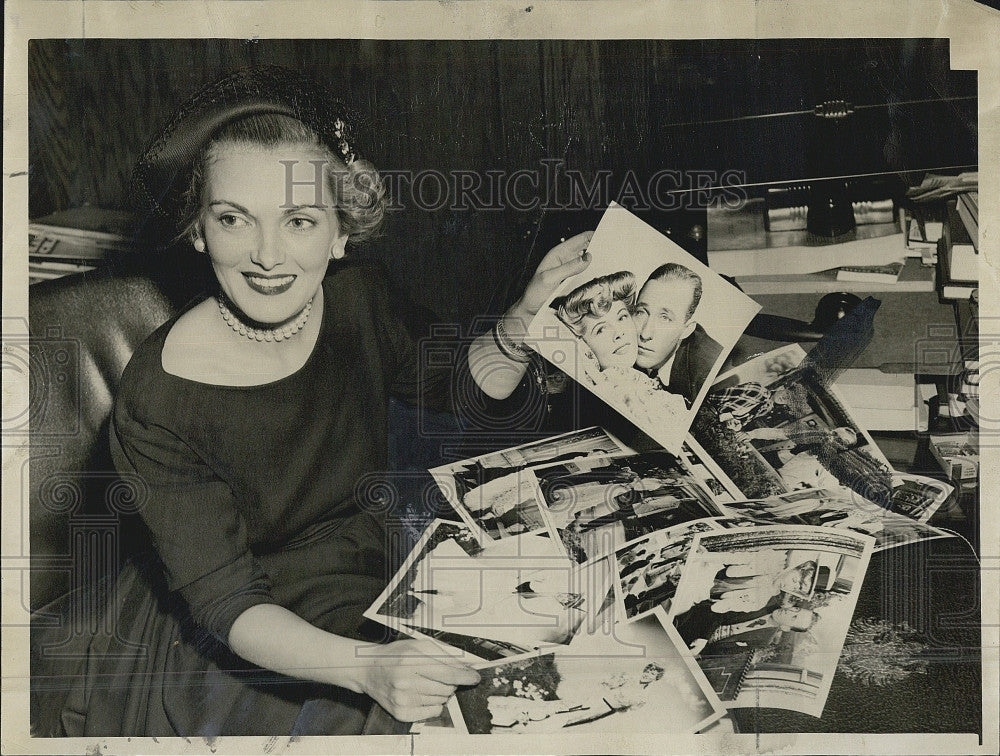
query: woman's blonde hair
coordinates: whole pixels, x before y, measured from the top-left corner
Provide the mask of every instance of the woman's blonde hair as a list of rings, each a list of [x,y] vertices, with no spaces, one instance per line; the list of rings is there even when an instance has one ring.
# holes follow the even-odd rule
[[[347,162],[311,128],[301,121],[289,116],[276,113],[263,113],[228,122],[203,146],[193,164],[183,196],[178,239],[191,239],[200,233],[205,185],[209,169],[220,146],[227,144],[266,147],[285,145],[299,145],[317,150],[325,159],[324,172],[334,202],[341,231],[347,235],[350,242],[360,242],[378,235],[384,221],[387,203],[385,185],[375,166],[362,158]]]
[[[582,323],[585,317],[600,317],[607,313],[615,302],[624,302],[630,311],[633,307],[637,289],[635,276],[631,272],[621,271],[596,278],[576,288],[558,303],[554,302],[558,318],[578,337],[582,337],[586,330]]]

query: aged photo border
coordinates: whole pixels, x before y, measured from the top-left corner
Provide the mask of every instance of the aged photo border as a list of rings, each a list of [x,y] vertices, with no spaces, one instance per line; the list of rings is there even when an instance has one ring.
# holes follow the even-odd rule
[[[100,2],[11,0],[5,6],[3,335],[27,330],[27,43],[34,38],[153,37],[423,38],[427,39],[566,38],[949,37],[953,69],[979,69],[980,94],[980,188],[986,197],[1000,197],[1000,48],[997,14],[968,0],[893,0],[845,4],[841,0],[677,3],[598,0],[419,2],[218,1],[214,2]],[[7,753],[279,753],[516,752],[527,745],[522,739],[442,735],[347,738],[220,738],[210,741],[175,738],[33,739],[28,736],[28,612],[21,599],[28,582],[27,513],[16,506],[26,491],[28,439],[4,437],[3,456],[2,592],[3,668],[2,752]],[[972,735],[796,735],[680,736],[659,740],[621,734],[608,743],[594,737],[558,736],[534,738],[530,748],[553,753],[653,752],[704,753],[788,752],[903,753],[995,753],[997,749],[1000,554],[988,551],[982,557],[983,665],[983,741]],[[983,253],[988,268],[981,282],[982,320],[1000,317],[996,203],[983,204],[990,216],[982,225],[990,237]],[[996,473],[997,442],[984,445],[982,500],[992,502],[1000,497],[1000,477]],[[989,549],[1000,541],[999,516],[984,514],[981,541]],[[984,332],[981,362],[1000,360],[1000,338]],[[996,398],[1000,370],[983,370],[982,395]],[[4,376],[4,396],[26,396],[27,383]]]

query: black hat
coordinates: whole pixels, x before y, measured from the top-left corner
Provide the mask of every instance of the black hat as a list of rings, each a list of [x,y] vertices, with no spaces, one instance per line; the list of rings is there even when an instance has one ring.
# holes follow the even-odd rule
[[[186,176],[205,144],[226,124],[250,116],[265,114],[278,114],[293,117],[313,129],[324,143],[348,164],[358,157],[355,131],[359,119],[344,104],[318,83],[293,70],[279,66],[264,66],[238,70],[206,86],[185,103],[143,153],[133,172],[133,179],[149,210],[167,215],[181,206],[180,196],[184,189],[182,177]]]

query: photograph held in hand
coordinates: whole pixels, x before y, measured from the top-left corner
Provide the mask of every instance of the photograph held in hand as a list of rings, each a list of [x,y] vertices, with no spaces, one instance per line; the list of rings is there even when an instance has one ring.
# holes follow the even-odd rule
[[[665,448],[677,453],[711,382],[759,306],[665,236],[614,202],[603,215],[586,250],[592,262],[583,272],[567,279],[539,311],[528,329],[530,343],[546,359],[588,389]]]

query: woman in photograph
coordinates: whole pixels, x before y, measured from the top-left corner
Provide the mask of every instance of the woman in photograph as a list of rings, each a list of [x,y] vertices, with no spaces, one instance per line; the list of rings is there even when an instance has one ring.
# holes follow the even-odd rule
[[[122,570],[106,612],[115,632],[94,636],[77,686],[69,696],[61,721],[69,736],[171,736],[360,734],[376,701],[401,722],[435,717],[458,685],[475,683],[479,675],[413,639],[391,642],[363,626],[362,615],[388,580],[386,529],[380,517],[360,508],[354,497],[356,481],[387,466],[387,410],[389,395],[446,408],[453,368],[420,372],[417,351],[385,282],[342,260],[353,244],[376,233],[385,212],[385,193],[379,174],[361,149],[362,135],[343,105],[320,86],[288,70],[269,67],[239,71],[207,87],[186,104],[145,152],[136,174],[158,213],[175,213],[180,238],[209,260],[216,281],[204,297],[156,330],[136,351],[121,380],[110,429],[113,458],[119,471],[142,480],[149,498],[140,513],[156,550],[143,565],[132,561]],[[494,399],[508,396],[523,378],[529,354],[518,335],[560,282],[586,268],[586,233],[557,246],[544,258],[520,299],[492,330],[475,341],[457,370],[467,370],[480,389]]]
[[[678,414],[688,410],[683,397],[663,390],[658,381],[635,367],[638,351],[638,332],[631,316],[637,292],[636,277],[630,271],[621,271],[592,279],[552,303],[558,317],[586,347],[582,352],[582,379],[601,392],[605,392],[623,405],[628,415],[639,427],[655,427],[675,421]]]
[[[615,714],[644,706],[649,700],[649,686],[663,678],[666,670],[659,664],[650,661],[636,674],[619,673],[601,681],[599,689],[595,691],[592,679],[588,677],[585,681],[563,681],[557,688],[558,699],[550,700],[513,695],[507,696],[488,696],[487,701],[493,733],[508,731],[525,732],[551,732],[562,728],[585,725]]]
[[[627,270],[595,278],[576,288],[565,297],[552,303],[558,317],[589,349],[589,354],[597,363],[599,370],[603,371],[611,368],[632,369],[636,360],[638,349],[638,339],[631,315],[637,288],[635,276]]]

